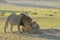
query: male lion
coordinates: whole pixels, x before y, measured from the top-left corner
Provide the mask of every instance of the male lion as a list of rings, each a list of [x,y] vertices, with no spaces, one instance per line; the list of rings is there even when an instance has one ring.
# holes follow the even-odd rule
[[[11,32],[13,32],[12,28],[13,30],[13,25],[17,25],[18,31],[20,34],[20,25],[22,25],[22,26],[27,28],[28,32],[29,31],[29,27],[31,27],[31,23],[32,19],[28,16],[22,13],[19,15],[15,15],[15,14],[8,16],[6,23],[5,22],[4,32],[6,32],[6,29],[8,25],[8,23],[11,25],[11,29],[10,27]]]

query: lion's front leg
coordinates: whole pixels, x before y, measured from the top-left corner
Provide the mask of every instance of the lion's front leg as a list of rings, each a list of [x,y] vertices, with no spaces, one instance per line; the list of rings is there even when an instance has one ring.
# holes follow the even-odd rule
[[[22,27],[21,30],[21,32],[27,32],[28,31],[26,27]]]

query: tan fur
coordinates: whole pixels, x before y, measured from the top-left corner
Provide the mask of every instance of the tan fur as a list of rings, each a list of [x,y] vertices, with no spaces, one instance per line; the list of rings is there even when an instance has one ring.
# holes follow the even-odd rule
[[[34,30],[31,28],[33,27],[27,27],[29,28],[25,27],[22,27],[21,30],[21,32],[30,31]]]

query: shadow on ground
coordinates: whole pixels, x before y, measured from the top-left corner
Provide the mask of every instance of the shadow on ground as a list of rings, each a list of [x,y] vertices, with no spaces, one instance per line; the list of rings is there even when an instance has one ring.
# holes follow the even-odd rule
[[[42,29],[41,31],[43,32],[40,34],[40,38],[45,38],[49,40],[60,40],[60,30],[56,29]]]
[[[17,31],[13,33],[9,32],[5,33],[1,32],[0,35],[0,40],[21,40],[19,39],[24,40],[60,40],[60,30],[56,29],[42,29],[37,32],[33,32],[35,33],[30,32],[28,33],[29,32],[24,32],[19,34]]]
[[[37,37],[41,39],[53,40],[60,40],[60,30],[58,29],[43,29],[39,30],[40,31],[33,33],[29,33],[25,35],[27,35],[33,37]]]

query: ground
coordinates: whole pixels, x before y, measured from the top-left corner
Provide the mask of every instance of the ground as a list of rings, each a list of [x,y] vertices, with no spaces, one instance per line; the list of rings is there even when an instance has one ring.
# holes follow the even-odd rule
[[[15,25],[13,29],[14,33],[11,33],[10,30],[10,24],[7,29],[7,33],[4,33],[3,29],[4,27],[4,25],[8,16],[12,13],[8,12],[7,12],[3,15],[5,16],[1,16],[1,13],[0,16],[0,40],[60,40],[60,9],[50,9],[36,8],[22,7],[15,6],[6,4],[2,5],[4,6],[0,5],[0,10],[4,10],[15,11],[22,11],[29,12],[28,16],[29,16],[34,20],[32,21],[36,21],[39,25],[41,30],[39,31],[37,32],[39,33],[28,33],[24,32],[19,34],[17,31],[17,27]],[[16,12],[17,15],[21,14],[19,13],[21,12]],[[40,33],[41,31],[41,35]],[[8,5],[8,6],[7,7],[7,5]],[[12,7],[9,7],[10,6]],[[34,13],[35,13],[35,14],[34,15]],[[36,13],[37,13],[37,14],[36,15]]]

